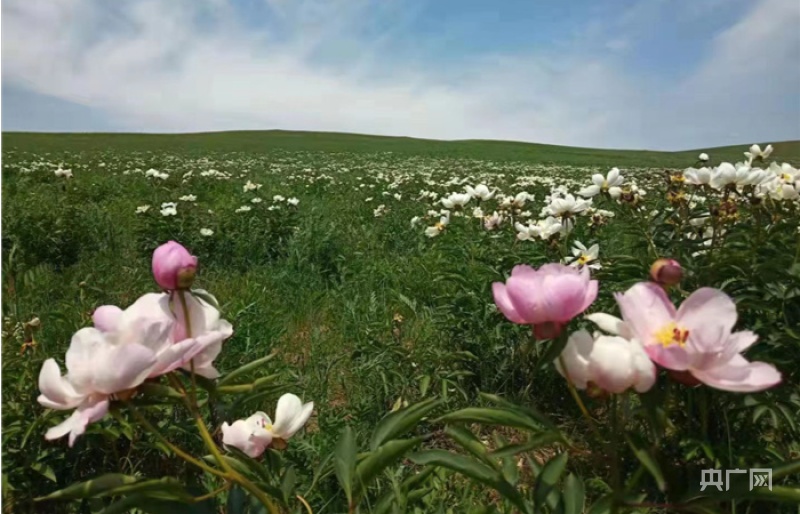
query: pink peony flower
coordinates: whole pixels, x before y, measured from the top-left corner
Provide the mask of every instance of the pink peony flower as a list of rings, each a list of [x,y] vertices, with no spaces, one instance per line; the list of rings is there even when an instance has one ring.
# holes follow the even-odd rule
[[[536,337],[541,339],[556,337],[567,322],[587,309],[596,298],[598,290],[598,281],[591,280],[588,269],[580,270],[557,263],[542,265],[538,270],[526,265],[518,265],[513,268],[511,275],[505,284],[498,282],[493,283],[493,295],[498,309],[513,323],[532,325]]]
[[[731,332],[737,320],[736,306],[731,298],[721,291],[711,288],[700,288],[687,298],[677,311],[662,288],[655,284],[643,282],[635,285],[623,294],[616,295],[624,323],[602,323],[601,328],[613,332],[615,325],[641,342],[651,359],[668,370],[687,371],[698,380],[712,387],[723,390],[741,392],[761,391],[781,382],[781,373],[773,366],[763,362],[749,362],[740,354],[757,341],[757,335],[750,331]]]
[[[153,254],[152,265],[152,269],[154,277],[159,286],[167,290],[185,289],[191,286],[196,270],[198,262],[197,257],[191,255],[186,248],[174,241],[170,241],[156,248]]]

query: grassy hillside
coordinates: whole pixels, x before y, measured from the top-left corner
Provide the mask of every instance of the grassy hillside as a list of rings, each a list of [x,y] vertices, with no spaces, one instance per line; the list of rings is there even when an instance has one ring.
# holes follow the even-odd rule
[[[740,160],[747,145],[698,149],[680,152],[666,152],[631,150],[609,150],[503,141],[472,140],[448,141],[338,133],[286,131],[245,131],[186,134],[169,134],[75,133],[65,134],[43,133],[3,133],[4,148],[40,152],[116,150],[153,151],[179,151],[194,154],[213,152],[261,152],[277,149],[335,152],[393,152],[402,154],[438,157],[456,157],[503,161],[517,161],[571,165],[684,167],[695,159],[699,152],[704,151],[710,153],[714,162]],[[800,162],[800,141],[773,142],[778,159],[793,162]]]

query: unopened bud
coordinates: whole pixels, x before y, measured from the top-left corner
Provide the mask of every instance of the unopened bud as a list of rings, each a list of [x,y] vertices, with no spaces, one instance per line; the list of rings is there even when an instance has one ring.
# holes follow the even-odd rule
[[[197,265],[197,257],[191,255],[186,248],[174,241],[171,241],[158,247],[153,254],[152,269],[155,280],[161,287],[167,290],[185,289],[190,287],[195,277]]]
[[[650,271],[650,276],[652,280],[662,285],[669,286],[676,285],[681,281],[683,274],[682,268],[679,262],[673,259],[667,259],[663,258],[655,261],[652,265]]]

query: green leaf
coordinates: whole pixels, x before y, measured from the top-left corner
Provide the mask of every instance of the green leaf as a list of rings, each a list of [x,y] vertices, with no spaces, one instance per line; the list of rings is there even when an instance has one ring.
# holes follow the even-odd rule
[[[216,298],[212,294],[207,291],[203,289],[193,289],[189,292],[194,296],[204,301],[217,310],[221,312],[221,308]]]
[[[281,481],[281,490],[283,494],[283,499],[287,504],[291,498],[297,481],[297,476],[294,467],[289,467],[285,472]]]
[[[233,381],[237,378],[241,377],[254,370],[271,360],[278,354],[274,351],[266,356],[247,363],[231,372],[219,379],[218,385],[221,386]]]
[[[36,500],[71,499],[124,495],[134,493],[145,494],[151,497],[157,497],[163,499],[170,499],[185,500],[191,497],[176,479],[169,477],[157,479],[148,479],[119,474],[107,474],[92,480],[73,485]]]
[[[355,438],[352,430],[349,426],[344,429],[335,449],[334,455],[334,470],[338,480],[346,495],[349,503],[352,504],[353,492],[353,481],[355,472],[356,452]]]
[[[465,450],[485,463],[497,471],[497,465],[489,456],[488,448],[469,430],[461,426],[446,426],[445,433]]]
[[[588,510],[588,514],[606,514],[611,512],[611,507],[613,499],[613,495],[610,493],[603,496],[596,500]]]
[[[584,483],[580,477],[572,473],[570,473],[565,480],[562,494],[563,496],[564,514],[582,514],[584,509],[585,493]]]
[[[534,488],[534,495],[535,505],[541,507],[548,500],[550,495],[555,489],[557,484],[565,470],[568,458],[568,454],[563,452],[550,460],[542,469],[536,481]]]
[[[53,469],[49,466],[36,461],[35,463],[31,464],[31,468],[53,482],[57,482]]]
[[[501,447],[491,453],[490,456],[497,458],[504,458],[533,450],[540,447],[555,443],[567,444],[563,435],[557,432],[547,432],[531,437],[526,443],[513,444]]]
[[[442,402],[440,400],[432,399],[428,399],[398,411],[389,414],[380,421],[374,431],[371,439],[370,446],[372,450],[376,449],[387,441],[400,436],[411,430],[430,412]]]
[[[226,514],[245,514],[246,510],[246,506],[247,496],[243,489],[241,489],[238,485],[234,485],[229,492],[226,505]]]
[[[372,481],[385,469],[407,453],[425,439],[421,437],[402,440],[393,440],[388,442],[369,454],[362,460],[358,464],[355,473],[355,479],[354,496],[357,502],[361,494]]]
[[[667,484],[660,466],[657,461],[650,453],[646,447],[640,436],[632,434],[626,434],[626,439],[634,454],[655,480],[660,491],[664,493]]]
[[[36,501],[59,499],[74,499],[91,497],[124,485],[134,484],[142,479],[141,478],[122,474],[115,473],[104,475],[84,482],[71,485],[63,489],[54,492],[44,497],[36,498]]]
[[[779,464],[775,464],[771,465],[773,480],[779,479],[789,475],[800,474],[800,459],[797,460],[786,462]]]
[[[476,423],[511,427],[538,432],[542,429],[542,425],[519,411],[501,408],[486,408],[470,407],[444,415],[435,421],[440,422],[449,422]]]
[[[444,450],[428,450],[414,454],[409,457],[414,463],[419,465],[438,466],[453,470],[471,479],[494,489],[524,513],[530,513],[531,509],[521,494],[496,471],[482,463],[468,457],[448,452]]]
[[[518,405],[507,400],[499,396],[492,394],[482,392],[478,394],[483,398],[503,408],[519,412],[519,413],[528,417],[532,420],[539,423],[544,426],[552,429],[556,428],[555,424],[550,421],[547,417],[532,407],[528,406]]]

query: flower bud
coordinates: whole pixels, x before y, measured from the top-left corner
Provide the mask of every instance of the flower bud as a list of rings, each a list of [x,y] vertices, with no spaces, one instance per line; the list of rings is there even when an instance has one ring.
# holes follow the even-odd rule
[[[667,259],[663,258],[655,261],[652,265],[650,271],[650,275],[651,279],[659,284],[666,286],[670,286],[678,284],[682,280],[683,271],[679,262],[673,259]]]
[[[197,265],[197,257],[191,255],[185,247],[174,241],[171,241],[158,247],[153,254],[152,267],[154,277],[159,286],[166,290],[187,289],[191,286],[195,276]]]

